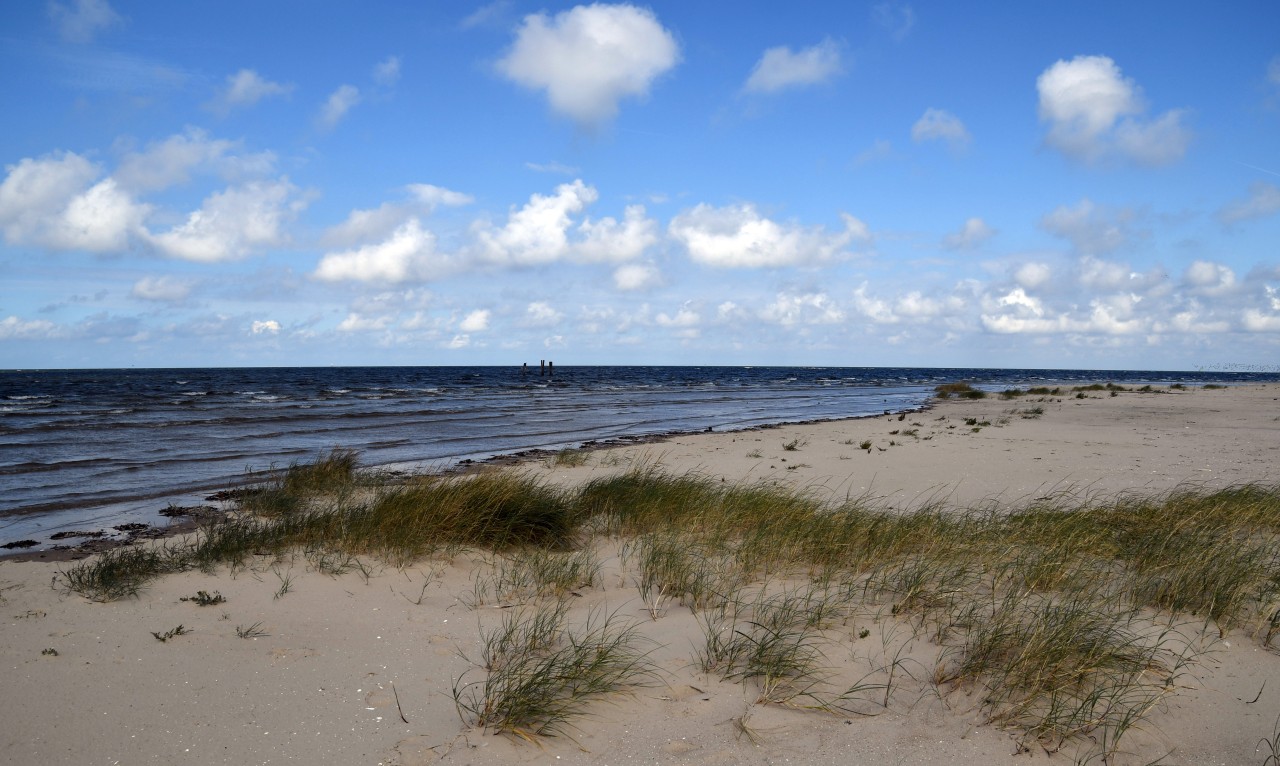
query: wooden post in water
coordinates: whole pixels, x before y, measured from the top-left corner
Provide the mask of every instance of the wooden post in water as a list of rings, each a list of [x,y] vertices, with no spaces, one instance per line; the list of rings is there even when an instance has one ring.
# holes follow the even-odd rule
[[[548,361],[548,375],[554,375],[554,364],[552,361]]]
[[[540,376],[546,374],[546,360],[540,360]]]

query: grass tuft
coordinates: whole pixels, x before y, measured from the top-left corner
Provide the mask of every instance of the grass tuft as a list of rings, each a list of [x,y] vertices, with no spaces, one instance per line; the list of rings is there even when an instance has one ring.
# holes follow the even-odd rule
[[[568,735],[571,719],[581,714],[589,702],[613,694],[631,691],[648,683],[656,676],[635,626],[622,623],[615,613],[592,612],[580,628],[567,628],[563,604],[534,611],[520,610],[505,616],[500,626],[482,634],[484,681],[464,682],[465,675],[453,683],[452,694],[458,714],[466,724],[528,740],[544,736]]]

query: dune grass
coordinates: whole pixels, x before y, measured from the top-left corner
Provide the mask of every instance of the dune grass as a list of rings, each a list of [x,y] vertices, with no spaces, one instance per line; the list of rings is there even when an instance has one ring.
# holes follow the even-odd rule
[[[633,625],[626,624],[614,614],[591,612],[581,626],[572,629],[566,625],[567,610],[562,603],[557,607],[515,611],[504,616],[501,626],[482,633],[482,657],[479,664],[486,672],[483,681],[467,682],[465,676],[454,681],[451,694],[460,717],[467,724],[529,740],[542,736],[569,735],[572,719],[584,712],[585,706],[595,699],[644,686],[654,678],[654,670],[646,655],[645,642]]]
[[[753,687],[757,703],[835,711],[872,686],[886,690],[881,704],[888,706],[901,659],[886,647],[877,682],[852,686],[844,695],[824,682],[828,650],[857,639],[842,627],[856,608],[873,611],[882,625],[896,624],[937,648],[937,664],[922,675],[940,696],[973,694],[988,720],[1050,750],[1076,746],[1108,761],[1125,734],[1156,711],[1198,653],[1227,631],[1239,628],[1265,647],[1280,639],[1280,487],[1251,485],[1216,491],[1181,490],[1158,496],[1083,500],[1051,495],[1017,509],[885,508],[858,498],[835,498],[769,484],[735,485],[697,474],[671,475],[648,463],[565,491],[518,470],[391,481],[360,475],[353,458],[340,454],[269,477],[238,514],[206,524],[191,542],[122,547],[71,566],[61,572],[64,588],[100,601],[132,597],[153,578],[190,568],[239,567],[300,553],[321,572],[363,567],[361,556],[401,566],[431,556],[479,549],[493,564],[477,576],[473,603],[524,603],[482,638],[483,655],[475,664],[485,679],[455,683],[452,697],[466,722],[524,738],[564,733],[589,701],[651,679],[637,626],[597,613],[568,629],[567,595],[599,584],[600,561],[589,543],[603,535],[621,541],[621,562],[651,619],[676,608],[692,610],[703,627],[704,641],[692,661],[708,674]]]

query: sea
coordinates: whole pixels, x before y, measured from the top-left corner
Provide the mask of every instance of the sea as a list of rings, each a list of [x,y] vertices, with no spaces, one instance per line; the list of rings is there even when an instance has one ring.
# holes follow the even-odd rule
[[[1277,372],[1172,372],[1095,370],[775,367],[556,366],[552,371],[519,367],[382,367],[26,370],[0,371],[0,545],[28,539],[37,551],[56,545],[52,537],[74,531],[120,535],[115,526],[169,523],[162,509],[202,503],[209,494],[241,485],[264,472],[311,460],[335,448],[356,450],[363,466],[406,471],[442,471],[463,463],[536,450],[556,450],[596,442],[711,430],[730,431],[775,424],[860,417],[923,408],[938,384],[963,380],[992,391],[1054,383],[1186,384],[1280,382]]]

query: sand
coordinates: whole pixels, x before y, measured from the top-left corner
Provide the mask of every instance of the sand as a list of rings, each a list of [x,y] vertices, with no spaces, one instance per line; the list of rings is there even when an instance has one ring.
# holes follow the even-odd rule
[[[595,608],[636,621],[651,643],[658,681],[632,694],[592,703],[572,735],[530,743],[473,729],[461,721],[449,692],[457,678],[482,679],[475,665],[481,628],[498,624],[509,604],[474,604],[476,578],[489,564],[480,554],[425,561],[403,570],[371,563],[370,575],[328,576],[310,569],[305,559],[240,574],[190,572],[160,579],[132,600],[97,604],[54,587],[61,563],[0,561],[0,764],[164,763],[453,764],[1010,763],[1071,762],[1067,754],[1017,753],[1017,734],[986,723],[976,696],[932,691],[927,672],[939,649],[870,609],[850,619],[849,641],[825,658],[834,679],[857,679],[888,651],[902,658],[905,675],[885,707],[872,700],[843,715],[754,703],[755,689],[699,672],[692,659],[702,634],[693,613],[677,604],[651,620],[613,546],[605,548],[601,582],[573,597],[572,623]],[[1071,398],[939,402],[928,410],[884,417],[692,436],[592,453],[584,466],[568,468],[545,461],[525,467],[567,485],[651,461],[674,473],[695,471],[732,482],[774,481],[832,495],[874,498],[894,509],[933,503],[1010,508],[1048,494],[1097,497],[1280,481],[1280,387],[1248,386],[1229,389]],[[1244,634],[1228,633],[1197,661],[1178,689],[1126,743],[1125,763],[1234,764],[1263,762],[1258,740],[1272,736],[1280,708],[1280,658]],[[203,590],[226,600],[203,608],[183,599]],[[152,636],[180,625],[190,631],[161,642]],[[745,737],[737,724],[744,716],[755,737]],[[240,638],[251,625],[264,635]]]

